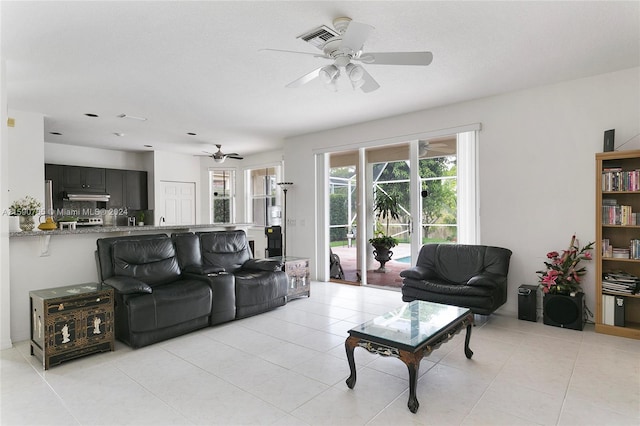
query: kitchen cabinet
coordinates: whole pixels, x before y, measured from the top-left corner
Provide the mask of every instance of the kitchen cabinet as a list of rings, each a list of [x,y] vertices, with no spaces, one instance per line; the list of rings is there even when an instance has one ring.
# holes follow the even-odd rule
[[[106,192],[111,196],[107,204],[107,208],[120,208],[125,206],[124,190],[124,183],[125,175],[124,170],[106,169],[105,175],[106,183]]]
[[[128,170],[106,169],[106,192],[110,194],[110,200],[107,205],[108,208],[126,208],[130,210],[146,210],[148,207],[147,172],[141,171]]]
[[[127,208],[135,210],[147,210],[148,208],[147,172],[127,170],[125,173],[125,199]]]
[[[52,190],[53,210],[59,210],[63,208],[63,203],[64,189],[62,184],[63,180],[63,172],[64,166],[60,165],[52,164],[45,164],[45,180],[52,180]]]
[[[74,166],[64,166],[63,173],[63,186],[65,191],[70,192],[85,192],[102,193],[106,191],[106,187],[105,183],[106,179],[106,172],[104,168],[98,168]]]

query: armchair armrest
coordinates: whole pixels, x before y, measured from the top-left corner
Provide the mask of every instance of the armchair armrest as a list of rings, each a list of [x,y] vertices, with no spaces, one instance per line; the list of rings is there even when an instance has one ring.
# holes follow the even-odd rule
[[[504,279],[504,277],[500,275],[487,272],[484,272],[480,274],[471,278],[466,284],[470,286],[483,287],[492,287],[494,288],[499,285]]]
[[[274,259],[257,259],[253,258],[255,259],[250,259],[245,262],[242,267],[244,269],[249,269],[274,272],[281,271],[282,267],[282,262],[278,260]]]
[[[115,276],[105,279],[103,283],[112,287],[118,292],[122,294],[145,293],[152,293],[152,288],[147,284],[135,278],[126,276]]]
[[[427,268],[420,266],[415,266],[408,269],[401,271],[400,274],[401,277],[419,280],[423,280],[436,277],[432,269]]]

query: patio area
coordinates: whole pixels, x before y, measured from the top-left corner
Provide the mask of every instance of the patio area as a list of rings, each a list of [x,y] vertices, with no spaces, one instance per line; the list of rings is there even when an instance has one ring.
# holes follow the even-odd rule
[[[413,265],[410,262],[410,245],[407,243],[402,243],[392,249],[393,253],[392,260],[385,264],[386,273],[378,273],[373,269],[367,270],[367,284],[370,285],[399,288],[402,286],[402,279],[399,274],[403,270],[407,269]],[[343,269],[346,281],[360,284],[359,273],[360,272],[357,268],[356,249],[355,245],[351,247],[346,246],[332,247],[333,253],[339,256],[341,265]],[[377,268],[379,262],[375,262]]]

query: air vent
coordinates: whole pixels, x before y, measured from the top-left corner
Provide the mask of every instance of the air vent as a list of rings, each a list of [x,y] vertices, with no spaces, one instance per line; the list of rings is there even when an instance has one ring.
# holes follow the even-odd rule
[[[333,30],[328,27],[324,25],[309,31],[297,37],[321,50],[325,43],[330,39],[339,36],[339,34]]]

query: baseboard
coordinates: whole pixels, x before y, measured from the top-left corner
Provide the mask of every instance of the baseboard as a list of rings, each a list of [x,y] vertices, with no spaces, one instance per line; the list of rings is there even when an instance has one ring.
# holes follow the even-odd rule
[[[1,339],[0,340],[0,350],[8,349],[14,347],[10,338],[3,338]]]

